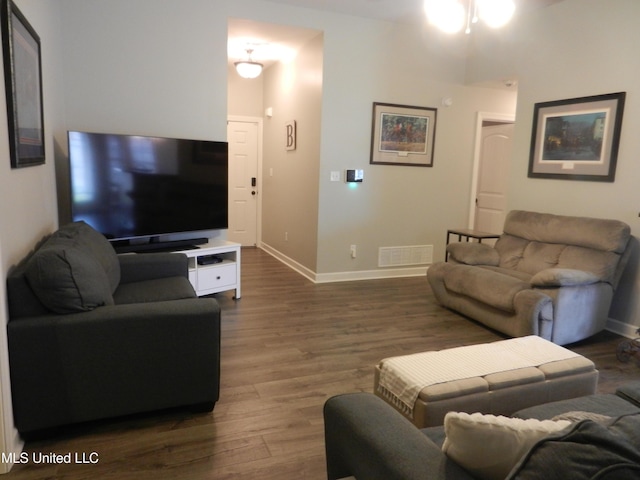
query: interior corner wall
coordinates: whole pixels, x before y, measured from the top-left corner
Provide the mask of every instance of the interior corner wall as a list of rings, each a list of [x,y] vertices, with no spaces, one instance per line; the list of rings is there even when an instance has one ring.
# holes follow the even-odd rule
[[[639,208],[637,200],[640,148],[636,133],[640,128],[640,60],[636,46],[640,41],[637,20],[640,16],[640,3],[636,0],[565,0],[520,19],[508,37],[483,37],[468,64],[467,81],[481,81],[492,75],[497,78],[514,74],[518,79],[518,102],[512,167],[509,184],[509,207],[562,214],[619,219],[629,224],[634,236],[640,236]],[[534,105],[541,102],[627,91],[616,172],[615,183],[549,179],[533,179],[527,177]],[[613,304],[609,317],[629,327],[627,333],[632,334],[640,324],[640,281],[638,277],[638,255],[637,251],[630,262]],[[495,60],[495,52],[501,52],[501,59]]]
[[[47,0],[17,0],[16,4],[39,35],[41,44],[42,79],[46,164],[27,168],[11,169],[9,159],[9,143],[6,114],[5,95],[1,95],[0,118],[3,125],[0,135],[0,148],[2,159],[0,163],[0,246],[0,270],[4,280],[15,265],[46,235],[57,227],[57,218],[54,151],[56,139],[65,130],[62,88],[65,73],[61,67],[60,11],[55,4]],[[20,452],[23,443],[14,427],[11,399],[6,328],[1,328],[0,333],[0,389],[1,421],[0,451],[5,454]],[[5,282],[0,287],[0,322],[5,326],[8,320],[8,312]],[[11,467],[11,463],[0,463],[0,473],[4,473]]]
[[[319,34],[302,48],[295,59],[288,63],[280,62],[265,70],[264,107],[272,109],[272,116],[265,119],[264,126],[262,209],[262,243],[312,272],[317,268],[316,262],[318,221],[318,196],[321,126],[323,52],[323,35]],[[295,148],[287,150],[287,142],[292,139],[286,128],[295,121]]]

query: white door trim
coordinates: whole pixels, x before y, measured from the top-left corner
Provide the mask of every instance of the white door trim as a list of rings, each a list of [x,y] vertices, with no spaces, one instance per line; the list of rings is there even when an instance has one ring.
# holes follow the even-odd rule
[[[509,123],[515,123],[515,114],[493,113],[479,111],[477,114],[475,136],[473,163],[468,221],[468,228],[472,230],[475,222],[475,201],[477,194],[477,187],[481,157],[482,137],[482,129],[484,121],[491,121]]]
[[[262,242],[262,196],[264,182],[263,167],[263,117],[258,117],[246,116],[228,115],[227,122],[240,122],[257,124],[257,133],[258,137],[257,142],[258,151],[257,168],[259,177],[258,179],[260,191],[257,200],[257,206],[256,245],[260,246]]]

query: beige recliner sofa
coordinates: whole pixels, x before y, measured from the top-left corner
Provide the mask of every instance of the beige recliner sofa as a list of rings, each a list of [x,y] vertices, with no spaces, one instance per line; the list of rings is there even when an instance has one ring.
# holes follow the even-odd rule
[[[505,221],[504,232],[493,246],[477,243],[453,243],[446,246],[450,261],[433,264],[428,270],[427,277],[436,299],[444,306],[461,313],[489,327],[513,337],[536,335],[561,345],[579,341],[604,329],[613,295],[628,259],[630,247],[630,227],[621,221],[580,217],[573,217],[523,211],[510,211]]]

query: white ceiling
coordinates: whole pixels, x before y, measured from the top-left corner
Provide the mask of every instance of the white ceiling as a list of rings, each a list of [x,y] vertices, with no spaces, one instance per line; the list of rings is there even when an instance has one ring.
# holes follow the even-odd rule
[[[299,49],[310,40],[321,33],[319,31],[296,27],[256,22],[251,20],[231,18],[228,23],[228,58],[230,63],[246,58],[247,54],[245,50],[248,46],[254,49],[252,59],[263,63],[267,66],[275,61],[286,60],[286,56],[294,56]]]
[[[322,32],[302,28],[262,23],[241,19],[230,19],[228,27],[228,57],[230,63],[246,58],[245,45],[253,43],[256,47],[252,58],[268,65],[291,52],[293,54],[312,38]],[[367,18],[405,23],[413,23],[417,21],[426,21],[423,12],[423,0],[267,0],[271,2],[318,10],[328,11]],[[545,7],[564,0],[515,0],[517,11],[521,12]],[[268,44],[273,48],[262,48]]]
[[[351,15],[382,20],[397,21],[409,21],[416,16],[416,12],[422,13],[423,0],[268,0],[278,3],[320,10],[324,10]]]
[[[267,0],[272,2],[320,10],[330,11],[369,18],[392,21],[412,22],[423,16],[423,6],[424,0]],[[527,10],[531,8],[538,8],[547,6],[551,4],[558,3],[564,0],[515,0],[518,10]]]

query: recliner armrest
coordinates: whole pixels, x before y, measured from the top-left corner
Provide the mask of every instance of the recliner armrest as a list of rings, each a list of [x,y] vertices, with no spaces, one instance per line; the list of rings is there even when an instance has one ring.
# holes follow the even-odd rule
[[[477,265],[498,266],[500,259],[498,252],[492,247],[485,244],[470,242],[459,242],[447,245],[447,251],[449,254],[451,259],[456,262],[469,265]]]
[[[160,278],[176,276],[183,276],[188,279],[188,257],[180,253],[173,253],[157,252],[155,253],[133,254],[122,254],[118,256],[121,270],[121,279],[120,283],[129,283]]]
[[[532,277],[531,281],[532,287],[562,287],[571,286],[590,285],[602,281],[598,276],[592,273],[575,269],[557,268],[549,268],[539,272]]]

